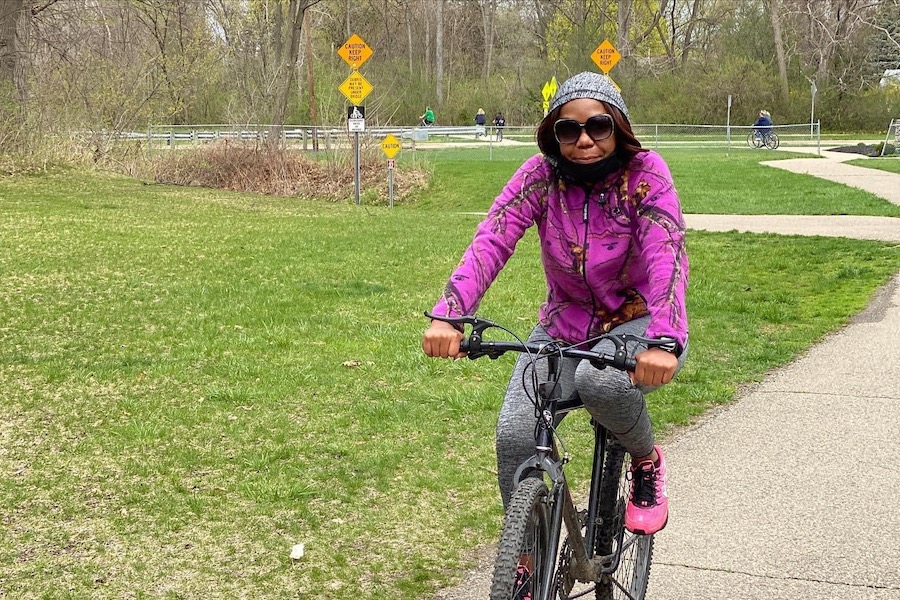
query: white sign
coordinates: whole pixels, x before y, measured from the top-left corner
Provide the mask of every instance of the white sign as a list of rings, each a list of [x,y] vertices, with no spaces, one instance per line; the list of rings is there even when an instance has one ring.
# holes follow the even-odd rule
[[[388,159],[387,162],[387,166],[388,170],[394,170],[395,166],[395,160],[393,159]]]
[[[365,132],[365,119],[348,119],[348,132]]]

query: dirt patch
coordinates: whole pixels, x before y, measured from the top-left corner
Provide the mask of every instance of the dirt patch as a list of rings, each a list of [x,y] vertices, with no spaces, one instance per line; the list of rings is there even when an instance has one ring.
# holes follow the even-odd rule
[[[879,151],[876,147],[860,143],[852,146],[845,146],[830,148],[828,149],[829,151],[838,152],[859,154],[864,156],[873,157],[880,156]]]

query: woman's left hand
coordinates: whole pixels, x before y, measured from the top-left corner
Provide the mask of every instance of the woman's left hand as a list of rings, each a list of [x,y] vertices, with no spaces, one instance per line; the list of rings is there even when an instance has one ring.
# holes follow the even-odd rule
[[[677,358],[674,354],[658,348],[651,348],[635,355],[637,366],[631,376],[632,381],[637,384],[654,387],[669,383],[674,376],[678,363]]]

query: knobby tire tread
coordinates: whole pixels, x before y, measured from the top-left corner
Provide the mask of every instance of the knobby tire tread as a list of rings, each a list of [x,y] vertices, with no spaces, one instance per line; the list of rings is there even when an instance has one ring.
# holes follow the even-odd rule
[[[538,527],[543,529],[538,535],[539,547],[533,549],[536,571],[541,568],[542,561],[537,559],[542,552],[546,556],[549,531],[549,511],[546,502],[548,488],[542,479],[531,477],[525,479],[518,485],[509,502],[495,562],[490,595],[490,600],[511,600],[516,574],[526,537],[528,526],[534,511],[538,511]],[[538,596],[536,588],[533,592],[533,598]]]

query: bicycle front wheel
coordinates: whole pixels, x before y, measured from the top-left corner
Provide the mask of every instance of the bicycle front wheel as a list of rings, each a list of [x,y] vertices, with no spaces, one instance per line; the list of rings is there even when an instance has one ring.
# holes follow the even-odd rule
[[[609,572],[603,575],[596,587],[596,600],[644,600],[649,580],[653,546],[653,535],[636,535],[624,529],[624,515],[631,485],[625,478],[632,458],[615,438],[610,437],[607,444],[607,453],[604,464],[599,501],[599,515],[601,523],[596,536],[596,555],[608,557]]]
[[[507,509],[494,569],[490,596],[490,600],[515,600],[540,597],[541,591],[552,582],[553,578],[544,581],[547,562],[553,560],[549,551],[549,525],[548,488],[541,478],[528,477],[519,484],[513,494]]]
[[[759,148],[763,145],[762,138],[760,134],[755,132],[750,132],[747,137],[747,143],[749,147],[755,148]]]

